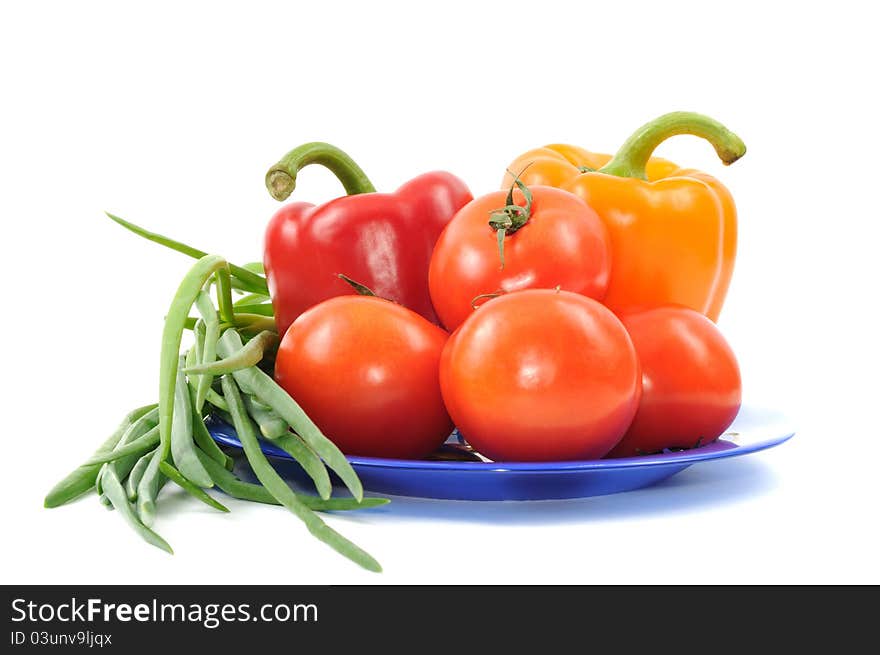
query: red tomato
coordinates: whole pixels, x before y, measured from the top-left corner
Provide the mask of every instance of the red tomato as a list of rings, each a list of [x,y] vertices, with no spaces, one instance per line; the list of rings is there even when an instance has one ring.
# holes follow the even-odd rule
[[[442,402],[438,379],[439,359],[448,335],[444,331],[409,309],[380,298],[364,296],[341,296],[320,303],[299,316],[284,335],[276,356],[275,379],[300,405],[321,430],[346,454],[381,457],[412,458],[427,455],[441,445],[454,428]]]
[[[478,451],[497,461],[543,461],[598,458],[606,454],[622,437],[637,410],[641,376],[635,350],[621,322],[599,302],[575,293],[551,290],[530,290],[509,294],[486,302],[450,337],[441,358],[440,383],[448,411],[469,443]]]
[[[733,421],[741,405],[741,377],[734,353],[714,323],[700,313],[684,307],[662,307],[622,316],[622,320],[630,335],[641,363],[643,393],[638,411],[632,424],[620,443],[609,453],[612,458],[655,452],[668,448],[689,448],[711,442],[718,438]]]
[[[446,329],[453,330],[472,314],[474,297],[499,291],[509,292],[531,288],[560,288],[602,300],[608,287],[610,272],[610,247],[606,228],[595,212],[581,199],[565,191],[549,187],[535,186],[530,188],[533,198],[530,214],[524,225],[504,238],[504,265],[502,269],[496,231],[489,225],[490,215],[505,205],[507,192],[499,191],[475,199],[459,210],[444,230],[436,243],[429,270],[429,289],[435,310]],[[525,205],[522,193],[518,191],[513,195],[515,203]]]

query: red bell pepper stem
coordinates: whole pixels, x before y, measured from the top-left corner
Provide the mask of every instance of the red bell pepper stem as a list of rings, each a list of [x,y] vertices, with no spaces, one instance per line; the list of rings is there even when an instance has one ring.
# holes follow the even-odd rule
[[[310,142],[302,145],[290,151],[276,164],[270,168],[266,175],[266,186],[273,198],[280,201],[285,200],[295,188],[297,174],[304,167],[310,164],[319,164],[327,168],[339,179],[348,195],[375,192],[375,188],[362,170],[346,153],[332,145],[320,142]]]
[[[673,112],[664,115],[640,127],[631,135],[614,156],[599,172],[616,176],[646,179],[645,169],[648,161],[659,144],[672,136],[683,134],[695,135],[709,141],[724,164],[729,165],[743,156],[746,151],[746,146],[740,138],[720,123],[709,117],[693,112]]]

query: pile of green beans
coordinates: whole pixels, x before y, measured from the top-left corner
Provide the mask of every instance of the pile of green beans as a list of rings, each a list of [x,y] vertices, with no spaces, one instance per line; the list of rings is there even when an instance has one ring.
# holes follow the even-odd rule
[[[269,375],[278,341],[266,279],[260,264],[235,266],[216,256],[164,237],[108,214],[111,219],[134,233],[198,259],[181,282],[165,318],[161,347],[158,402],[130,411],[110,437],[87,460],[57,484],[45,497],[45,507],[58,507],[94,489],[103,504],[117,511],[145,541],[171,553],[171,546],[153,530],[160,490],[170,481],[201,502],[223,513],[230,510],[205,490],[216,487],[233,498],[283,506],[300,519],[314,536],[368,571],[382,571],[377,560],[328,526],[315,512],[372,508],[389,502],[384,498],[364,498],[362,484],[343,453],[326,438],[300,407]],[[213,413],[233,424],[241,440],[245,456],[260,484],[245,483],[233,473],[233,459],[212,439],[205,422]],[[260,448],[260,440],[268,440],[291,455],[314,482],[317,496],[295,493],[274,469]],[[332,470],[349,490],[351,497],[331,498],[332,487],[327,469]],[[185,331],[192,331],[192,346],[182,350]]]

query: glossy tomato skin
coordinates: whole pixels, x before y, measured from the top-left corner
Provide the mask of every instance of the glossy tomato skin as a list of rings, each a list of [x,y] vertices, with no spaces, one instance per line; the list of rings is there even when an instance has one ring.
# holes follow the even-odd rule
[[[341,296],[320,303],[299,316],[284,335],[276,357],[275,379],[300,405],[321,430],[346,454],[395,458],[415,458],[425,456],[439,447],[452,431],[453,426],[443,404],[438,381],[439,360],[448,335],[440,328],[408,309],[384,299],[365,296]]]
[[[633,422],[626,434],[609,456],[622,457],[656,452],[668,448],[691,448],[698,444],[704,445],[718,438],[733,421],[741,405],[741,376],[734,353],[714,323],[700,313],[684,307],[666,306],[620,316],[640,357],[643,378],[641,402]]]
[[[610,279],[610,243],[606,228],[596,213],[581,199],[565,191],[546,186],[534,186],[530,188],[533,197],[531,216],[525,225],[504,239],[505,264],[502,270],[496,233],[489,225],[490,214],[506,204],[506,191],[498,191],[473,200],[459,210],[441,234],[434,249],[429,270],[429,287],[433,305],[443,325],[452,331],[474,312],[472,304],[477,296],[498,291],[509,292],[531,288],[560,288],[601,300],[605,295]],[[517,190],[513,199],[517,204],[524,205],[523,195]]]
[[[528,290],[505,295],[485,302],[449,339],[441,358],[440,383],[448,411],[466,439],[478,451],[495,461],[549,461],[601,458],[617,443],[627,429],[637,409],[641,386],[641,375],[634,347],[620,320],[598,302],[576,293],[552,290]]]

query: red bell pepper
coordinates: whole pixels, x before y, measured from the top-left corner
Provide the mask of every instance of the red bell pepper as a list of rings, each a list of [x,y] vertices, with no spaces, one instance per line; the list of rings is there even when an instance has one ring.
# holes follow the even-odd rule
[[[347,154],[327,143],[307,143],[291,151],[266,173],[266,186],[276,200],[285,200],[295,188],[297,172],[305,166],[314,163],[327,167],[342,183],[348,195],[319,206],[303,202],[288,203],[272,217],[267,228],[264,251],[264,264],[279,334],[283,335],[292,322],[307,309],[328,298],[356,293],[351,286],[337,276],[343,274],[367,286],[377,295],[406,306],[434,323],[438,322],[428,291],[428,270],[433,248],[440,234],[457,210],[473,199],[470,191],[460,179],[446,172],[431,172],[417,177],[390,194],[377,193],[365,174]]]

